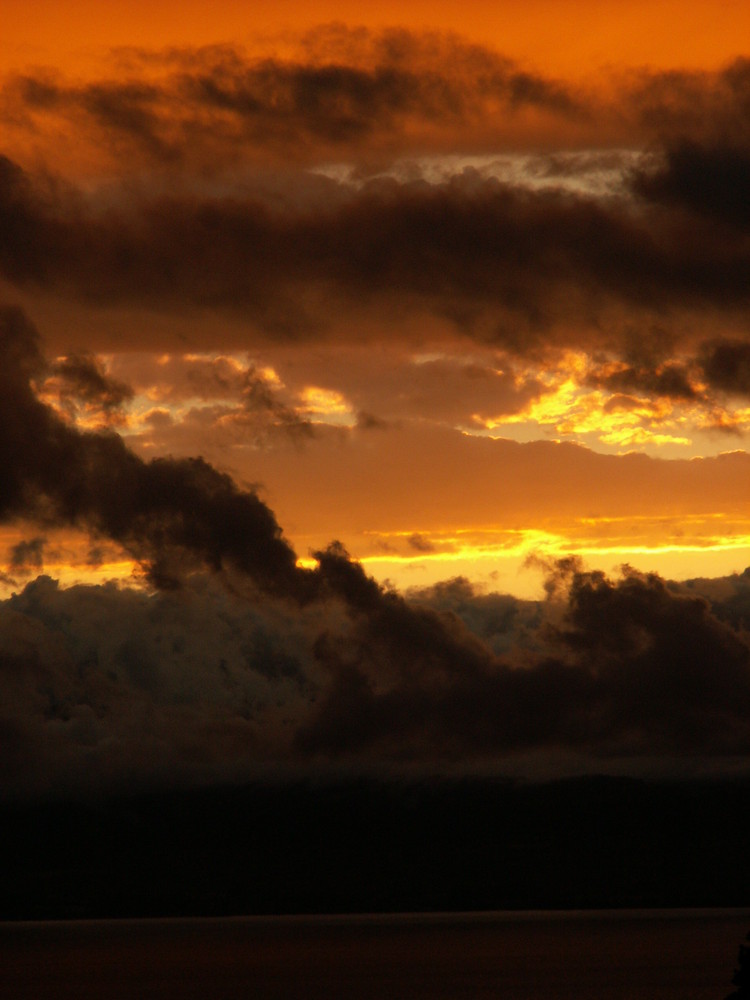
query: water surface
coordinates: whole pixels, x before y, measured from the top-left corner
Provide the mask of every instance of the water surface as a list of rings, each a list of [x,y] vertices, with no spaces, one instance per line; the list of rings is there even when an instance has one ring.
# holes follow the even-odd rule
[[[225,1000],[519,1000],[720,1000],[728,994],[738,946],[750,928],[750,909],[378,915],[355,916],[45,922],[0,924],[0,975],[4,981],[1,996],[42,1000],[137,1000],[144,997]]]

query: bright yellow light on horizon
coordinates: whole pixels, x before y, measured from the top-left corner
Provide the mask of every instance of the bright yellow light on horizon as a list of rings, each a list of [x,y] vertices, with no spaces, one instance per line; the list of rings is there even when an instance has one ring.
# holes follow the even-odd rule
[[[718,577],[742,571],[750,562],[750,523],[735,534],[723,534],[716,530],[723,522],[723,515],[698,519],[701,523],[690,537],[680,537],[677,528],[668,538],[656,539],[644,532],[629,540],[620,532],[608,534],[604,529],[587,534],[586,526],[602,529],[630,522],[628,518],[580,519],[567,532],[547,530],[468,529],[442,533],[419,532],[371,533],[369,537],[351,541],[350,552],[374,578],[403,590],[413,587],[427,586],[462,575],[485,589],[535,599],[540,597],[543,571],[533,565],[533,556],[543,562],[578,555],[586,568],[615,573],[624,563],[644,572],[657,572],[663,577],[678,580],[701,576]],[[422,544],[419,550],[408,551],[408,538],[418,535]],[[313,569],[318,563],[312,556],[298,559],[298,565]],[[657,519],[645,519],[653,531],[658,528]],[[462,541],[462,535],[470,536],[470,540]]]
[[[656,572],[664,577],[678,580],[701,576],[716,577],[740,572],[750,564],[750,532],[746,529],[730,536],[716,531],[724,520],[717,514],[713,531],[709,531],[711,518],[705,518],[704,533],[697,531],[690,537],[649,541],[643,534],[628,540],[618,533],[601,530],[631,520],[627,518],[580,519],[567,533],[549,530],[469,529],[440,533],[397,532],[378,537],[378,533],[345,541],[352,555],[378,582],[388,583],[403,591],[413,587],[428,586],[461,575],[481,588],[529,599],[541,598],[543,571],[529,557],[553,560],[573,555],[581,557],[586,568],[615,573],[623,563],[645,572]],[[18,571],[6,566],[7,579],[0,585],[0,599],[20,590],[38,575],[45,574],[55,579],[65,588],[79,584],[95,586],[113,581],[122,586],[142,586],[135,561],[112,552],[96,566],[86,561],[87,538],[81,536],[64,539],[65,552],[57,552],[61,539],[53,539],[43,565]],[[18,534],[9,529],[4,532],[6,549],[30,533]],[[408,552],[408,538],[418,535],[425,548]],[[318,561],[307,555],[296,560],[299,567],[314,568]],[[376,550],[376,546],[401,545],[400,551]],[[320,540],[306,549],[324,547]],[[587,535],[587,526],[601,529]]]

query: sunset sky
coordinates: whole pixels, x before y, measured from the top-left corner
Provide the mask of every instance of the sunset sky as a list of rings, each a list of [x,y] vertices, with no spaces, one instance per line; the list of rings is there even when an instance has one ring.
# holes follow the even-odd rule
[[[561,769],[690,759],[706,770],[741,767],[750,749],[750,450],[750,6],[744,2],[542,0],[358,5],[288,0],[255,11],[243,3],[8,3],[0,52],[0,226],[2,526],[2,657],[34,668],[9,675],[8,789],[44,788],[49,781],[152,779],[157,756],[165,772],[203,778],[313,761]]]

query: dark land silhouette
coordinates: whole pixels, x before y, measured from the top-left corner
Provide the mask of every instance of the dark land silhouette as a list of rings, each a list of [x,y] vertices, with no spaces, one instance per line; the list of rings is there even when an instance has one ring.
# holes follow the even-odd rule
[[[750,944],[742,944],[739,948],[737,967],[732,978],[732,983],[737,989],[728,996],[725,1000],[749,1000],[750,996]],[[746,940],[750,943],[750,932]]]
[[[385,782],[369,779],[329,782],[306,781],[135,794],[74,801],[0,804],[4,867],[0,919],[506,909],[747,906],[750,895],[750,781],[651,782],[622,778],[586,778],[533,785],[487,780]],[[748,963],[745,958],[736,986],[735,999],[747,996]]]

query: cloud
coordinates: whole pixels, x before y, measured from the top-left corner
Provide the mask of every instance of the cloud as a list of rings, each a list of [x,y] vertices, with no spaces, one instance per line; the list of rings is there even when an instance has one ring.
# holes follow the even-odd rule
[[[569,594],[560,625],[549,624],[538,638],[547,648],[513,665],[459,639],[462,631],[454,626],[436,659],[433,643],[413,640],[417,632],[398,617],[379,619],[377,634],[368,624],[361,629],[358,645],[319,644],[315,651],[332,678],[310,722],[300,730],[297,744],[307,752],[342,754],[372,751],[389,759],[452,758],[514,753],[532,748],[577,750],[597,757],[659,754],[684,755],[746,755],[750,746],[750,650],[745,637],[717,619],[704,599],[672,593],[658,577],[629,571],[617,582],[597,573],[573,571],[569,579]]]
[[[481,639],[496,655],[511,654],[516,657],[525,649],[538,648],[536,636],[545,617],[543,604],[537,601],[525,601],[500,593],[484,593],[476,588],[466,578],[455,577],[426,588],[411,588],[406,595],[410,603],[425,605],[441,613],[447,612],[461,620],[470,632]]]
[[[128,384],[109,375],[101,361],[91,354],[83,353],[70,353],[51,364],[42,389],[45,400],[54,403],[59,412],[65,414],[70,421],[77,421],[88,427],[113,425],[126,423],[123,408],[133,397],[134,391]]]
[[[133,396],[133,389],[126,384],[108,376],[101,362],[92,355],[74,353],[58,360],[52,366],[52,375],[61,382],[60,394],[72,394],[85,403],[97,405],[107,411],[120,407]]]
[[[705,345],[702,363],[705,377],[716,389],[732,395],[750,396],[750,344],[740,340],[718,340]]]
[[[48,577],[40,577],[0,606],[0,665],[3,693],[0,734],[3,750],[2,794],[22,795],[85,791],[100,788],[182,784],[247,776],[267,759],[283,756],[286,744],[285,729],[309,698],[314,685],[313,673],[305,662],[309,624],[300,610],[291,616],[280,605],[258,605],[235,596],[205,577],[195,577],[178,592],[148,594],[111,585],[61,588]]]
[[[98,784],[202,780],[241,775],[270,760],[307,765],[353,759],[362,766],[503,758],[530,751],[572,750],[596,759],[665,753],[707,756],[747,753],[750,652],[744,634],[716,616],[705,599],[671,591],[656,577],[629,573],[616,582],[568,563],[559,568],[568,603],[544,606],[474,595],[459,582],[406,598],[377,584],[336,544],[316,553],[318,569],[301,571],[269,508],[202,461],[170,459],[146,463],[134,456],[112,432],[78,432],[36,398],[31,383],[46,373],[36,333],[18,310],[3,313],[2,403],[3,515],[88,528],[92,535],[116,541],[142,562],[152,582],[168,589],[151,593],[107,586],[62,588],[42,577],[1,606],[2,667],[7,698],[3,726],[7,790],[44,790],[47,781]],[[41,558],[41,535],[16,555]]]
[[[306,162],[351,154],[353,150],[386,156],[401,148],[440,148],[458,130],[469,140],[487,132],[486,121],[493,119],[492,133],[513,132],[530,112],[573,121],[586,116],[577,96],[561,82],[521,68],[491,50],[447,35],[396,30],[376,33],[331,28],[303,40],[298,53],[285,59],[273,56],[253,58],[231,45],[151,53],[130,51],[126,75],[85,82],[70,81],[48,71],[16,76],[5,82],[3,101],[7,125],[32,133],[38,143],[44,132],[72,128],[106,160],[105,147],[147,163],[170,167],[177,163],[191,162],[211,170],[239,161]]]
[[[719,148],[746,147],[750,136],[746,114],[750,89],[750,59],[740,57],[717,71],[673,70],[662,72],[642,72],[628,82],[623,80],[621,105],[654,136],[658,136],[678,154],[673,162],[678,163],[680,148],[688,152],[687,167],[689,163],[690,142]],[[709,184],[713,183],[715,175],[709,178]]]
[[[654,171],[641,171],[635,175],[634,184],[638,193],[651,201],[681,207],[724,224],[733,229],[746,230],[750,224],[750,142],[745,146],[728,144],[707,146],[688,139],[669,143],[666,149],[664,163]]]
[[[331,182],[332,196],[326,207],[282,212],[250,197],[133,196],[127,208],[102,210],[79,195],[46,191],[15,164],[5,160],[0,181],[0,269],[7,282],[92,305],[135,306],[178,312],[194,307],[240,315],[262,335],[276,341],[320,339],[366,328],[390,316],[394,338],[402,335],[409,318],[429,316],[481,342],[521,354],[570,343],[616,348],[632,337],[632,326],[671,328],[673,338],[689,327],[688,311],[710,318],[743,316],[748,306],[747,274],[750,252],[744,240],[727,240],[723,227],[631,208],[621,202],[605,204],[553,190],[521,190],[466,172],[441,185],[376,180],[358,191]]]
[[[23,540],[12,546],[10,553],[10,565],[13,570],[27,570],[33,568],[39,570],[44,564],[44,553],[47,540],[43,535],[27,540]]]
[[[647,394],[651,399],[665,397],[677,400],[693,400],[700,396],[689,366],[675,361],[668,361],[661,364],[645,366],[626,364],[598,372],[595,368],[587,374],[587,382],[618,393],[640,392]]]
[[[4,752],[3,795],[46,795],[52,792],[242,780],[281,768],[380,770],[484,766],[516,772],[529,753],[555,771],[555,758],[568,754],[593,771],[613,760],[631,770],[656,757],[682,758],[685,770],[746,758],[750,747],[750,656],[746,576],[679,585],[629,570],[614,580],[570,560],[550,565],[549,600],[537,603],[477,591],[460,578],[404,596],[378,586],[337,544],[317,553],[317,599],[306,604],[239,586],[238,575],[191,573],[178,590],[151,591],[107,585],[64,588],[42,576],[0,605],[0,666],[4,695],[0,731]]]
[[[419,351],[409,350],[409,344],[380,344],[376,352],[369,346],[337,345],[335,349],[320,348],[301,359],[298,353],[281,348],[271,352],[278,371],[287,387],[298,391],[307,383],[325,386],[341,392],[355,410],[393,423],[411,420],[443,422],[462,425],[469,424],[474,413],[489,417],[515,412],[543,390],[539,380],[532,374],[519,372],[508,357],[490,349],[463,345],[463,350],[437,352],[437,356],[421,356]]]
[[[407,539],[408,545],[417,552],[431,552],[435,551],[435,547],[433,543],[423,535],[419,533],[413,533]]]
[[[240,326],[239,340],[283,342],[412,338],[426,327],[523,355],[566,344],[615,353],[632,368],[626,393],[649,379],[629,355],[634,340],[670,345],[687,356],[662,369],[654,391],[685,399],[696,389],[688,374],[701,340],[727,324],[739,340],[748,308],[746,214],[750,138],[746,125],[750,75],[744,59],[713,73],[642,73],[610,80],[610,96],[572,93],[561,85],[521,70],[498,54],[451,37],[329,28],[304,38],[290,59],[251,59],[233,48],[129,54],[128,78],[75,83],[42,76],[11,80],[5,87],[6,115],[39,131],[45,116],[70,116],[94,159],[107,145],[128,171],[96,186],[33,168],[24,152],[0,160],[0,273],[14,289],[92,308],[144,310],[151,316],[185,317],[196,307],[222,321]],[[526,149],[543,149],[546,155],[504,174],[504,182],[468,165],[466,154],[484,150],[503,155],[503,124],[524,109],[533,112]],[[412,158],[430,150],[452,156],[428,166]],[[566,126],[552,142],[539,114]],[[603,122],[615,123],[619,148],[610,150]],[[150,161],[169,164],[168,175],[139,170]],[[197,348],[217,346],[204,325]],[[592,188],[592,178],[604,169],[612,178]],[[98,343],[116,350],[121,332]],[[126,156],[112,135],[138,150]],[[378,415],[365,401],[357,408]]]
[[[403,354],[430,339],[497,352],[493,362],[431,357],[389,376],[386,413],[364,370],[346,373],[357,429],[321,432],[300,455],[292,473],[299,502],[311,507],[306,482],[331,483],[325,532],[363,524],[362,508],[390,494],[389,516],[407,518],[417,550],[448,508],[482,517],[580,514],[583,494],[596,514],[653,513],[654,496],[725,514],[743,505],[747,454],[668,465],[633,455],[612,461],[575,446],[487,441],[399,421],[458,419],[467,394],[479,415],[513,411],[539,395],[541,382],[517,383],[517,359],[540,363],[565,346],[591,351],[589,379],[625,404],[632,392],[690,401],[704,390],[746,396],[747,239],[747,62],[713,74],[641,74],[609,103],[521,70],[493,52],[441,37],[328,31],[291,59],[250,60],[233,48],[137,57],[132,78],[83,82],[38,75],[6,83],[5,119],[15,141],[33,136],[42,161],[48,134],[76,132],[75,154],[110,177],[101,187],[71,180],[70,162],[46,174],[12,151],[0,160],[0,274],[8,287],[112,317],[126,307],[150,316],[210,316],[196,348],[226,347],[225,320],[238,323],[242,345],[371,344],[386,338]],[[42,577],[2,606],[0,664],[9,696],[2,725],[8,785],[16,790],[62,779],[98,782],[244,775],[260,761],[373,763],[500,762],[526,752],[579,752],[597,760],[667,754],[704,758],[748,755],[748,654],[744,589],[713,603],[632,571],[615,581],[570,563],[557,567],[545,606],[474,593],[459,581],[406,597],[375,584],[338,544],[319,550],[317,570],[301,570],[271,508],[203,458],[140,459],[115,433],[77,431],[38,397],[51,380],[85,405],[111,414],[129,400],[130,388],[83,352],[46,364],[36,332],[19,311],[4,310],[0,338],[0,517],[89,531],[93,546],[115,541],[140,563],[153,592],[108,588],[61,589]],[[661,139],[617,193],[499,181],[467,168],[428,184],[422,168],[382,177],[383,165],[412,153],[542,147],[607,138],[639,145],[658,134]],[[151,408],[151,425],[176,425],[167,406],[196,397],[191,431],[220,421],[256,442],[271,429],[306,436],[310,426],[261,370],[214,358],[183,365],[186,380]],[[111,349],[165,342],[149,331],[97,335]],[[10,553],[18,568],[42,561],[41,533]],[[332,158],[347,163],[343,181],[304,170]],[[257,451],[253,479],[273,481],[275,456]],[[582,161],[549,159],[550,178],[583,169]],[[402,487],[422,475],[419,496]],[[277,178],[259,168],[285,163]],[[476,471],[469,498],[462,476]],[[288,382],[303,390],[304,372]]]
[[[0,518],[31,517],[44,524],[78,526],[119,543],[142,565],[150,578],[164,586],[179,579],[186,568],[208,566],[217,571],[229,562],[260,586],[303,597],[307,576],[295,567],[295,552],[286,543],[271,511],[253,494],[239,490],[228,476],[222,475],[201,459],[141,461],[114,433],[84,433],[68,425],[36,398],[30,381],[46,374],[36,332],[19,310],[5,309],[0,317],[0,359],[2,366],[0,457],[5,473],[0,498]]]
[[[520,442],[465,434],[449,428],[409,424],[372,431],[359,429],[322,431],[292,455],[276,448],[254,453],[243,474],[267,485],[273,505],[285,525],[302,525],[315,539],[344,538],[351,547],[353,533],[361,540],[362,528],[376,526],[380,532],[432,535],[474,526],[551,531],[562,524],[567,534],[576,523],[587,539],[601,527],[585,528],[578,519],[628,519],[629,530],[626,540],[614,524],[594,538],[619,544],[642,537],[647,541],[681,541],[674,533],[682,516],[710,518],[720,510],[727,524],[734,518],[746,520],[743,485],[750,469],[750,459],[742,450],[711,458],[660,460],[642,454],[602,455],[576,444],[547,441]],[[320,484],[335,484],[335,503],[329,490]],[[221,462],[220,446],[211,454]],[[715,521],[708,533],[719,532]]]
[[[602,78],[583,89],[519,65],[500,53],[453,35],[395,29],[378,32],[330,24],[301,38],[286,37],[287,54],[250,55],[234,45],[111,53],[111,75],[97,79],[66,78],[48,69],[7,77],[0,93],[0,111],[10,140],[70,169],[121,174],[123,165],[174,176],[187,169],[209,176],[244,165],[347,163],[368,171],[395,159],[433,152],[475,154],[479,151],[575,149],[583,152],[616,146],[636,148],[669,140],[676,192],[695,172],[680,151],[683,140],[747,147],[746,109],[750,84],[749,60],[742,58],[716,71],[645,71]],[[75,134],[77,142],[61,155],[58,137]],[[727,180],[735,177],[729,162]]]

